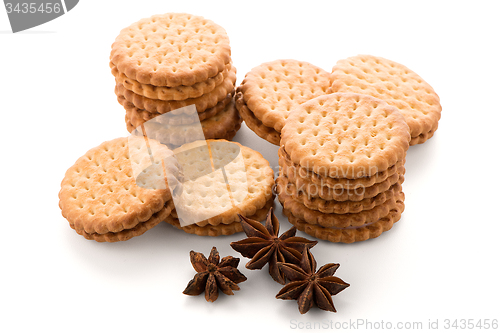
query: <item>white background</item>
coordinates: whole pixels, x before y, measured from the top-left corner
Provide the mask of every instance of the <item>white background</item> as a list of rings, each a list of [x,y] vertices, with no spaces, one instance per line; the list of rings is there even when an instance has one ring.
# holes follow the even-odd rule
[[[376,324],[421,321],[425,330],[430,319],[444,328],[445,319],[500,319],[498,255],[499,251],[498,136],[500,121],[499,2],[406,2],[226,1],[81,1],[71,12],[53,21],[19,34],[12,35],[5,10],[0,6],[0,86],[2,125],[1,138],[1,201],[0,280],[0,332],[173,332],[180,330],[215,332],[287,331],[308,323],[342,323],[364,319]],[[58,206],[58,190],[66,169],[85,152],[103,141],[127,135],[123,108],[117,103],[108,61],[111,44],[121,29],[141,18],[164,12],[187,12],[208,17],[225,28],[231,40],[233,61],[238,70],[238,84],[251,68],[263,62],[284,58],[308,61],[329,71],[338,59],[359,54],[375,54],[405,64],[432,85],[441,98],[443,112],[438,131],[429,142],[409,148],[406,165],[406,211],[393,229],[376,239],[356,244],[335,244],[321,241],[313,250],[319,266],[331,261],[342,264],[336,274],[352,285],[334,298],[337,314],[314,309],[300,316],[295,302],[274,299],[281,286],[273,281],[266,272],[245,270],[246,257],[241,260],[240,269],[248,278],[234,296],[221,295],[213,305],[200,297],[188,297],[181,293],[194,273],[188,258],[190,249],[207,253],[216,245],[222,255],[241,256],[230,248],[229,243],[243,238],[243,234],[214,238],[192,236],[163,223],[145,234],[122,243],[104,244],[86,240],[75,233],[61,215]],[[234,139],[261,152],[276,168],[277,149],[243,126]],[[290,227],[277,201],[277,210],[283,232]]]

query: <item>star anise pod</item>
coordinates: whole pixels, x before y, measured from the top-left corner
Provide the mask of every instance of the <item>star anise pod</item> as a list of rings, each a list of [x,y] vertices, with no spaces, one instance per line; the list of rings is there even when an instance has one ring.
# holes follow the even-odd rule
[[[208,259],[201,253],[190,250],[190,258],[193,266],[197,273],[187,286],[183,293],[187,295],[198,295],[205,291],[205,297],[207,301],[214,302],[218,297],[218,289],[228,295],[233,295],[233,290],[240,290],[237,284],[248,279],[237,269],[240,259],[228,255],[220,260],[219,252],[213,247]]]
[[[300,313],[304,314],[311,308],[314,303],[321,309],[328,311],[336,312],[331,296],[337,294],[350,285],[337,277],[333,276],[340,265],[330,263],[323,266],[316,272],[316,261],[307,247],[303,255],[300,265],[285,263],[278,264],[287,278],[291,281],[282,288],[276,296],[276,298],[286,300],[297,300]]]
[[[273,213],[273,208],[271,208],[267,215],[265,226],[259,222],[240,215],[241,223],[242,227],[248,238],[230,244],[233,249],[251,260],[245,266],[249,270],[260,269],[267,263],[269,263],[269,272],[272,278],[279,283],[285,284],[286,280],[277,263],[288,263],[299,264],[305,248],[310,248],[317,244],[317,241],[311,241],[302,237],[296,237],[296,228],[293,227],[278,237],[279,229],[279,221]]]

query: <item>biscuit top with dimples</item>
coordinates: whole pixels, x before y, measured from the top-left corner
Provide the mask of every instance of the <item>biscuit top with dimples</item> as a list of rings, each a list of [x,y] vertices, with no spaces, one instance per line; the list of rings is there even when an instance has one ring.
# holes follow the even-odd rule
[[[379,57],[367,55],[361,55],[338,61],[332,71],[332,92],[349,92],[369,95],[384,100],[390,105],[395,106],[403,115],[410,129],[412,138],[436,130],[441,114],[440,99],[431,86],[418,75],[406,67],[396,62]]]
[[[210,20],[195,15],[176,13],[168,13],[139,20],[121,31],[113,44],[110,59],[120,72],[132,79],[144,84],[174,87],[182,85],[189,86],[215,76],[224,69],[231,59],[231,52],[228,38],[224,29]]]
[[[290,157],[293,162],[320,175],[336,178],[358,178],[370,176],[384,170],[405,158],[410,139],[409,129],[401,113],[394,107],[381,100],[370,96],[350,93],[337,93],[317,97],[298,106],[291,113],[282,131],[281,145]]]

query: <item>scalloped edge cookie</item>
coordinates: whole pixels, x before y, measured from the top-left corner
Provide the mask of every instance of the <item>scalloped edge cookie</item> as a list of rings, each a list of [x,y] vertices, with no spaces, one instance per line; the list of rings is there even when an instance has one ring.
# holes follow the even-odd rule
[[[328,214],[308,208],[283,191],[278,194],[278,198],[284,208],[290,211],[296,217],[310,224],[317,225],[329,228],[337,228],[358,227],[378,220],[382,217],[388,214],[390,210],[396,206],[396,201],[404,201],[404,193],[401,191],[397,193],[392,197],[388,199],[383,203],[376,206],[369,210],[366,210],[356,213],[336,214],[332,213]]]
[[[405,159],[397,162],[386,170],[380,171],[372,176],[353,179],[345,178],[335,178],[322,176],[293,163],[288,155],[284,150],[282,146],[278,151],[279,158],[278,163],[285,176],[292,175],[294,178],[298,176],[306,181],[309,181],[319,186],[325,186],[333,188],[354,189],[361,187],[369,187],[384,181],[389,177],[395,174],[405,163]]]
[[[394,193],[400,192],[402,189],[401,183],[398,182],[393,185],[386,191],[380,193],[373,197],[364,199],[359,201],[345,201],[325,200],[318,197],[312,197],[302,192],[297,190],[294,184],[290,182],[286,176],[282,175],[276,178],[277,192],[286,191],[293,199],[302,204],[309,209],[318,211],[327,214],[337,214],[358,213],[365,210],[369,210],[385,202],[394,196]]]
[[[390,211],[388,215],[385,216],[373,223],[357,229],[341,229],[325,228],[318,225],[312,225],[294,216],[290,211],[283,209],[284,215],[288,217],[289,222],[299,230],[306,233],[311,236],[320,239],[332,242],[349,243],[364,241],[370,239],[379,237],[382,233],[391,229],[395,223],[399,221],[404,210],[404,201],[398,201],[396,207]]]
[[[202,82],[224,70],[225,65],[231,61],[231,50],[228,37],[224,29],[212,21],[199,16],[182,13],[165,13],[142,19],[121,30],[112,45],[110,60],[118,69],[128,77],[141,83],[162,86],[176,87],[181,85],[190,86],[198,82]]]
[[[111,71],[116,80],[116,82],[122,84],[127,89],[132,91],[137,94],[153,99],[166,100],[184,100],[190,98],[197,98],[214,90],[216,86],[220,85],[224,81],[232,67],[232,63],[227,64],[224,70],[213,77],[211,77],[206,81],[199,82],[191,86],[166,87],[143,84],[135,80],[129,78],[124,74],[118,71],[118,70],[111,62]]]
[[[175,109],[179,109],[189,105],[195,104],[197,112],[202,112],[217,105],[221,101],[225,99],[228,94],[233,94],[236,78],[236,68],[233,66],[229,74],[224,81],[220,85],[216,86],[214,90],[197,98],[189,99],[178,101],[166,101],[148,98],[137,94],[127,89],[122,84],[117,83],[115,87],[115,94],[124,96],[127,101],[133,104],[137,108],[146,110],[153,113],[157,113],[178,112],[175,114],[181,114]]]
[[[163,124],[170,125],[189,125],[198,120],[202,121],[215,115],[224,110],[228,104],[232,101],[232,97],[229,93],[226,98],[213,107],[197,114],[196,116],[193,114],[179,113],[181,114],[170,113],[169,117],[163,117],[161,121]],[[141,121],[148,121],[163,114],[157,113],[152,113],[146,110],[137,108],[131,103],[127,101],[122,95],[117,97],[118,102],[123,106],[126,111],[126,114],[131,124],[139,123]]]

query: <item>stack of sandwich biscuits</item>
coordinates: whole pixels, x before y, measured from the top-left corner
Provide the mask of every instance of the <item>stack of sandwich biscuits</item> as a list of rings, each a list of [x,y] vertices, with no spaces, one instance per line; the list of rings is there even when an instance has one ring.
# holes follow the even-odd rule
[[[110,66],[116,82],[115,90],[118,100],[126,110],[126,123],[129,133],[149,121],[157,123],[153,126],[164,129],[160,142],[175,146],[192,141],[191,133],[201,126],[204,135],[207,139],[216,138],[231,139],[240,127],[241,119],[234,106],[233,97],[236,75],[236,70],[232,64],[229,40],[224,29],[208,19],[188,14],[168,13],[143,19],[122,30],[113,44],[110,59]],[[167,113],[169,117],[159,117]]]
[[[404,194],[402,190],[406,152],[409,147],[410,137],[409,129],[402,114],[394,107],[381,100],[365,95],[350,93],[336,93],[318,97],[306,102],[295,108],[288,118],[283,128],[279,153],[280,174],[277,180],[278,197],[290,222],[298,228],[312,236],[334,242],[350,243],[377,237],[383,232],[391,229],[393,223],[399,220],[404,209]]]

